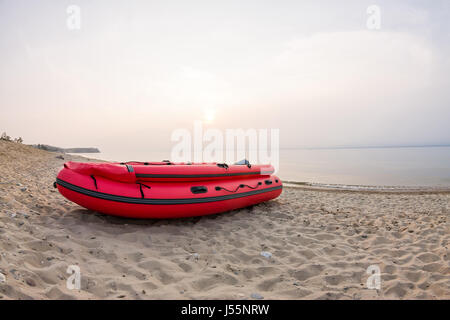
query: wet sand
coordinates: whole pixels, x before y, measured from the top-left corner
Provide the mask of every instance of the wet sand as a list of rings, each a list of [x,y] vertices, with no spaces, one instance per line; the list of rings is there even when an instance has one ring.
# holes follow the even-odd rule
[[[66,200],[52,186],[57,173],[65,161],[87,161],[80,157],[57,154],[10,142],[0,141],[0,299],[450,299],[450,227],[448,222],[450,211],[450,192],[441,190],[361,191],[332,189],[293,185],[285,188],[278,199],[248,208],[206,217],[174,220],[134,220],[111,217],[86,210]],[[69,265],[79,266],[81,273],[81,289],[69,290],[66,285]],[[380,290],[367,288],[367,268],[372,265],[379,266],[381,273]]]

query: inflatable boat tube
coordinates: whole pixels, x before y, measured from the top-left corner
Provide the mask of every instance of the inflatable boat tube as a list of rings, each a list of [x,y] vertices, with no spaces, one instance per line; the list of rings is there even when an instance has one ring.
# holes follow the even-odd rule
[[[267,173],[274,170],[271,166],[231,166],[225,168],[216,164],[174,164],[156,163],[148,164],[132,162],[124,164],[116,163],[83,163],[67,162],[58,175],[55,184],[61,194],[68,199],[90,210],[112,215],[133,218],[176,218],[198,216],[218,213],[249,206],[278,197],[282,191],[282,181],[277,177]],[[270,169],[263,174],[261,168]],[[227,173],[234,175],[223,175]]]
[[[190,164],[186,163],[156,162],[138,162],[116,163],[88,163],[68,162],[63,166],[81,174],[101,176],[112,180],[125,182],[146,181],[192,181],[232,179],[237,179],[262,176],[269,176],[274,173],[274,169],[272,165],[230,165],[214,163],[194,163]]]

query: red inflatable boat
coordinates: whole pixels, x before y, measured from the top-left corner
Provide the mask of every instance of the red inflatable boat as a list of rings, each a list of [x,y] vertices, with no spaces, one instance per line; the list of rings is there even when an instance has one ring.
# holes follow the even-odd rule
[[[88,209],[112,215],[136,218],[173,218],[197,216],[212,214],[249,206],[278,197],[282,191],[282,184],[280,179],[273,175],[274,170],[271,165],[251,165],[246,161],[233,165],[210,163],[193,164],[189,163],[172,163],[164,160],[163,162],[92,163],[67,162],[57,176],[55,186],[64,197]]]

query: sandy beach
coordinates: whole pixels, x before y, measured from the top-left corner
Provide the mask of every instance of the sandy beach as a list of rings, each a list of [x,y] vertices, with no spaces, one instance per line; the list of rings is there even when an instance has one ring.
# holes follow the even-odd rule
[[[206,217],[175,220],[136,220],[116,218],[88,211],[66,200],[52,186],[57,173],[65,161],[86,161],[86,158],[43,151],[17,143],[0,141],[0,299],[450,299],[450,225],[450,192],[418,190],[412,192],[331,190],[301,186],[286,186],[278,199],[249,208]],[[66,286],[69,265],[78,265],[81,272],[81,289],[69,290]],[[381,271],[381,288],[377,290],[367,288],[367,267],[377,265]]]

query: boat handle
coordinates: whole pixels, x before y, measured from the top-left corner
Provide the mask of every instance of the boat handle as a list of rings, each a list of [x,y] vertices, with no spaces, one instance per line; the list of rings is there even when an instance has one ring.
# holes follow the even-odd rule
[[[191,187],[191,192],[195,194],[206,193],[208,192],[207,187],[203,186],[195,186]]]

